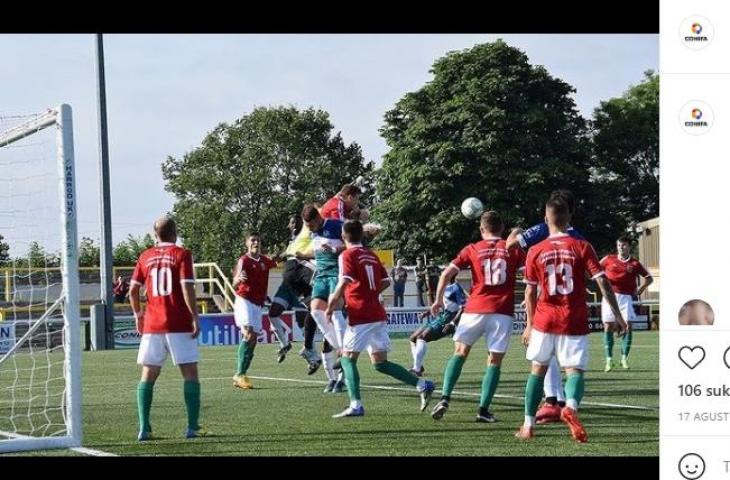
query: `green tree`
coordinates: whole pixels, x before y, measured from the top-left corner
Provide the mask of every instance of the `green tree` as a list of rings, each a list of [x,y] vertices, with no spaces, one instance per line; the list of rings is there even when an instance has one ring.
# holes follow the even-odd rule
[[[635,223],[659,216],[659,76],[651,71],[647,71],[642,82],[630,88],[620,97],[601,102],[594,112],[592,122],[592,163],[594,167],[592,177],[594,197],[590,211],[590,223],[596,226],[590,234],[597,236],[596,243],[610,245],[617,236]]]
[[[127,239],[118,243],[113,250],[113,260],[115,266],[135,266],[137,261],[137,260],[143,251],[154,246],[154,240],[150,234],[145,234],[144,236],[136,237],[130,234]]]
[[[245,232],[256,231],[262,234],[264,244],[268,249],[285,243],[288,237],[287,222],[290,215],[299,213],[304,203],[310,201],[322,202],[336,193],[342,185],[362,176],[365,190],[372,189],[373,162],[365,162],[360,147],[355,143],[346,145],[339,133],[333,133],[334,128],[326,112],[312,108],[301,110],[290,107],[257,108],[230,124],[222,123],[205,137],[201,145],[181,158],[168,157],[162,168],[167,190],[176,196],[173,214],[185,244],[200,261],[215,261],[228,270],[244,249]]]
[[[3,236],[0,233],[0,267],[7,266],[10,262],[10,258],[9,251],[10,245],[5,241]]]
[[[45,268],[60,267],[60,254],[56,252],[47,252],[45,248],[39,243],[36,241],[31,241],[26,256],[17,258],[13,262],[16,268]]]
[[[390,148],[378,173],[374,218],[385,226],[377,245],[400,250],[398,254],[412,259],[423,252],[443,262],[451,257],[467,242],[476,240],[478,234],[476,222],[461,217],[459,206],[465,198],[473,196],[482,200],[487,208],[499,211],[510,225],[523,225],[543,220],[542,208],[550,192],[557,188],[570,188],[580,199],[588,189],[589,157],[586,122],[578,113],[571,95],[576,90],[567,83],[550,75],[544,67],[530,64],[525,54],[501,40],[446,55],[437,60],[432,69],[433,79],[417,91],[406,94],[385,116],[385,123],[380,131]]]
[[[94,243],[94,240],[88,237],[82,237],[79,247],[79,267],[100,267],[100,247]]]

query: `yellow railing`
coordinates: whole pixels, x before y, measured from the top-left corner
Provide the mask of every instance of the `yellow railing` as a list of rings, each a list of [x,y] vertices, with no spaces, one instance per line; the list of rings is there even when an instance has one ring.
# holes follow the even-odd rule
[[[198,263],[194,264],[196,271],[196,284],[208,285],[211,296],[215,292],[214,285],[225,300],[227,306],[229,310],[233,309],[235,294],[235,290],[227,277],[216,263],[211,262],[207,263]],[[197,271],[200,269],[207,269],[208,278],[201,278]]]

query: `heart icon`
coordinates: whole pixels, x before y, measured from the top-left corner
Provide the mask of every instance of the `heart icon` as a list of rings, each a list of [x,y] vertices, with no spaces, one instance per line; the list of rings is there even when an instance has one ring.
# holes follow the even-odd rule
[[[693,369],[699,365],[703,361],[705,357],[705,350],[700,346],[688,347],[690,346],[684,346],[679,349],[679,358],[688,368]]]

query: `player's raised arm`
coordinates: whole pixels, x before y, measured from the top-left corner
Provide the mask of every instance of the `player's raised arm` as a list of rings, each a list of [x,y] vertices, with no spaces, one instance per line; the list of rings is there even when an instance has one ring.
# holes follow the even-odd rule
[[[519,240],[519,236],[521,235],[523,231],[521,228],[517,227],[512,230],[506,240],[506,249],[510,249],[520,244]]]

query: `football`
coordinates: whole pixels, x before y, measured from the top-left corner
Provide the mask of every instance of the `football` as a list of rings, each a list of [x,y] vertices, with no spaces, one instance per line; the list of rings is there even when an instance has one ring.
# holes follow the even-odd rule
[[[478,217],[482,214],[483,210],[483,206],[482,202],[478,199],[474,197],[470,197],[463,201],[461,205],[461,211],[464,216],[469,219],[474,219]]]

